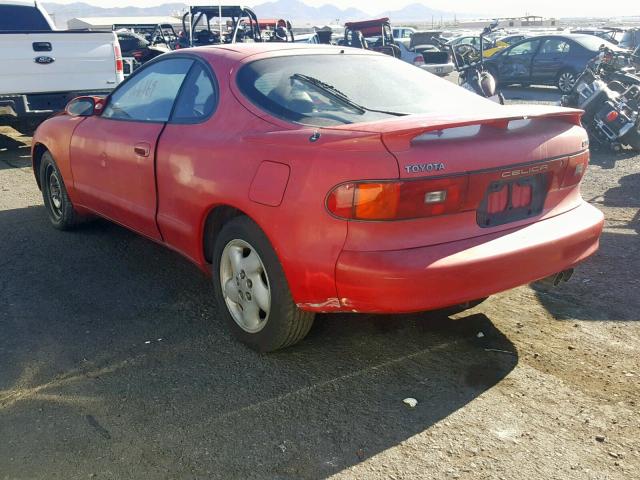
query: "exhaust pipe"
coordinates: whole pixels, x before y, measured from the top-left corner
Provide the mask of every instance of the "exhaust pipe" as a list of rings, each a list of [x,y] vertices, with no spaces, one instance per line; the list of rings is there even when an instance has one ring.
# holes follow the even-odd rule
[[[548,286],[557,287],[560,283],[569,281],[568,280],[572,277],[574,270],[573,268],[570,268],[547,277],[540,280],[537,283]]]

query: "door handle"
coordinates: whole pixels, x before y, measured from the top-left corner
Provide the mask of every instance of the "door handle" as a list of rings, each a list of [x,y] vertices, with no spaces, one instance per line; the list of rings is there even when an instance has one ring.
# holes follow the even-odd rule
[[[135,144],[134,149],[135,154],[139,156],[146,157],[148,157],[150,153],[150,146],[148,143],[144,142],[140,142],[140,143]]]
[[[48,52],[52,51],[52,44],[49,42],[32,42],[32,47],[35,52]]]

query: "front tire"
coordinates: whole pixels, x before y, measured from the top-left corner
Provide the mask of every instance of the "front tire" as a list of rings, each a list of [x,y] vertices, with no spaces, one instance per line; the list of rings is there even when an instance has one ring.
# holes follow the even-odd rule
[[[577,80],[578,76],[573,71],[569,70],[562,70],[558,75],[556,82],[557,88],[564,94],[569,94],[573,89]]]
[[[67,230],[76,226],[79,222],[79,216],[75,210],[66,190],[63,178],[51,154],[48,151],[43,153],[40,166],[40,182],[44,204],[51,222],[54,227],[60,230]]]
[[[216,299],[222,310],[228,324],[236,337],[251,348],[260,352],[269,352],[295,344],[304,338],[312,326],[315,314],[300,310],[293,301],[285,275],[275,252],[263,231],[246,216],[240,216],[232,219],[224,225],[216,239],[213,251],[212,275]]]
[[[636,151],[640,151],[640,120],[638,120],[635,126],[621,139],[623,143],[629,145],[632,149]]]

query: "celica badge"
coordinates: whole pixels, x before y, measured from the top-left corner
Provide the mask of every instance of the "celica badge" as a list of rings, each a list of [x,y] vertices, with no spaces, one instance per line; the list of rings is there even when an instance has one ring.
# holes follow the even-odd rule
[[[40,64],[50,64],[54,62],[55,60],[54,58],[47,56],[37,56],[39,57],[35,57],[34,62]]]
[[[441,163],[432,163],[416,164],[408,165],[404,167],[407,173],[420,173],[424,172],[428,173],[436,171],[443,171],[445,168],[444,164],[440,162]]]

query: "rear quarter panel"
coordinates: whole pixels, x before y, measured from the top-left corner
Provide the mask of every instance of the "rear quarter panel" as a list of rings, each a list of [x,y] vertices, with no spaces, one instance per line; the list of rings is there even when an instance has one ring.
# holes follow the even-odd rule
[[[157,158],[158,206],[158,223],[164,239],[173,248],[183,253],[206,270],[210,269],[202,246],[206,217],[216,206],[227,205],[242,211],[256,222],[266,234],[279,257],[295,301],[300,305],[326,311],[339,308],[334,278],[336,261],[346,239],[348,222],[331,217],[325,206],[326,195],[336,185],[351,178],[392,178],[398,175],[397,163],[384,147],[377,134],[320,130],[320,138],[315,142],[309,141],[316,129],[288,123],[276,124],[251,113],[251,106],[238,100],[228,88],[229,66],[217,55],[213,66],[220,85],[221,100],[214,115],[205,123],[197,125],[168,125],[160,139]],[[251,200],[250,189],[260,165],[265,161],[275,162],[288,166],[290,173],[281,203],[277,207]]]

